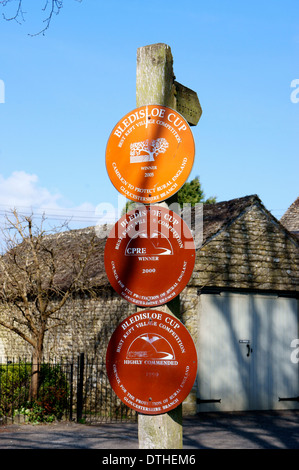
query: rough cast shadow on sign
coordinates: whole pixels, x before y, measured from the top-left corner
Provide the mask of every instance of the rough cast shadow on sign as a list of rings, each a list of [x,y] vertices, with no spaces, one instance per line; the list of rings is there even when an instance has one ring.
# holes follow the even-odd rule
[[[110,180],[119,192],[130,200],[141,203],[151,203],[160,202],[170,197],[177,192],[186,181],[191,171],[194,162],[195,146],[192,132],[186,120],[176,111],[170,108],[157,105],[149,105],[135,109],[122,118],[113,129],[107,143],[106,154],[106,167]]]
[[[144,414],[159,414],[167,412],[176,407],[185,399],[190,392],[196,378],[197,366],[197,357],[195,345],[190,334],[183,324],[176,318],[169,314],[155,310],[143,310],[123,320],[113,334],[108,345],[106,360],[107,374],[112,387],[119,398],[132,409]]]
[[[139,306],[158,306],[167,303],[179,294],[187,284],[192,274],[195,261],[195,247],[192,235],[187,225],[177,214],[164,207],[151,205],[128,212],[117,222],[110,233],[105,245],[104,260],[106,273],[110,283],[116,292],[128,301]]]

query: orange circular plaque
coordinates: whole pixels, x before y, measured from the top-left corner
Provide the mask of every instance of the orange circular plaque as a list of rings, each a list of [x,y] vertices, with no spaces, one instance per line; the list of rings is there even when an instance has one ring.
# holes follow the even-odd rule
[[[120,399],[131,408],[143,414],[161,414],[177,407],[189,394],[196,378],[197,366],[197,356],[195,346],[190,334],[183,324],[175,317],[169,314],[155,310],[143,310],[123,320],[114,332],[109,342],[106,357],[107,374],[112,388]]]
[[[135,202],[148,203],[160,202],[175,194],[186,181],[191,171],[194,162],[195,148],[192,132],[186,120],[176,110],[158,105],[148,105],[133,110],[121,119],[114,128],[108,140],[106,151],[106,168],[111,181],[117,190],[127,198]]]
[[[155,306],[167,303],[181,292],[190,279],[195,264],[195,247],[192,235],[186,223],[175,212],[160,206],[152,205],[148,206],[142,206],[125,214],[115,225],[111,231],[105,245],[104,260],[106,273],[111,284],[115,291],[128,301],[140,306]]]

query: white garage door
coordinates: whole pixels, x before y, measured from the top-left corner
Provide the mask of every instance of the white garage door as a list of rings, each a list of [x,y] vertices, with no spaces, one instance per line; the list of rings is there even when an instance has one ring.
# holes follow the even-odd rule
[[[299,366],[298,361],[294,360],[294,349],[290,344],[299,337],[298,328],[298,303],[295,299],[264,295],[220,293],[222,294],[201,294],[200,299],[198,356],[199,360],[198,389],[198,411],[216,411],[288,409],[299,408],[299,402],[294,400],[299,394]]]

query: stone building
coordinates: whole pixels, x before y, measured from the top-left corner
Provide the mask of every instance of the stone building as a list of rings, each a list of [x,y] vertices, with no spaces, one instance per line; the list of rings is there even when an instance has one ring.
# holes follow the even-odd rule
[[[299,237],[299,196],[288,209],[279,221],[292,233],[298,237]]]
[[[199,411],[267,409],[289,408],[298,407],[299,384],[298,361],[292,348],[298,337],[299,260],[298,239],[267,211],[257,196],[251,196],[204,207],[204,239],[202,247],[198,251],[194,274],[189,285],[197,289],[198,303],[196,308],[197,316],[193,316],[199,358],[197,398]]]
[[[253,195],[210,205],[203,205],[203,232],[194,236],[201,241],[197,249],[195,266],[192,277],[181,295],[182,319],[194,339],[198,353],[198,376],[193,395],[193,411],[207,411],[290,408],[298,406],[299,385],[298,361],[291,360],[292,349],[291,342],[299,337],[298,329],[299,265],[299,239],[292,233],[267,210],[257,196]],[[89,355],[104,355],[110,336],[121,320],[136,311],[136,307],[119,297],[110,286],[104,270],[103,255],[105,238],[99,238],[97,252],[88,265],[83,285],[63,306],[59,314],[66,319],[63,325],[49,331],[46,336],[44,356],[71,356],[83,352]],[[61,233],[53,239],[60,248],[62,258],[76,259],[76,246],[87,247],[94,232],[94,228]],[[22,356],[31,352],[23,340],[0,326],[0,356]],[[61,290],[68,285],[70,277],[67,262],[62,262],[57,277]],[[201,225],[193,222],[193,230],[200,230]],[[54,296],[52,302],[57,302]]]

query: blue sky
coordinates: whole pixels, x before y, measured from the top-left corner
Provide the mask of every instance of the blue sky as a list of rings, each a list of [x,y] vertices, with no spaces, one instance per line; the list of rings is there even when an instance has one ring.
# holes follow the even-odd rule
[[[192,128],[196,149],[195,161],[190,177],[199,176],[206,196],[215,196],[220,201],[257,193],[269,211],[279,219],[298,195],[299,64],[299,0],[236,1],[166,0],[136,1],[64,0],[64,7],[53,20],[45,35],[30,36],[42,28],[45,15],[41,10],[46,0],[24,0],[25,20],[22,25],[0,19],[0,213],[14,207],[39,213],[45,211],[52,219],[72,216],[72,229],[113,219],[101,217],[103,208],[119,207],[125,204],[108,178],[105,166],[105,151],[108,138],[115,124],[127,113],[135,108],[136,64],[137,48],[160,42],[168,44],[172,50],[176,80],[197,92],[203,109],[203,115],[197,126]],[[9,9],[0,9],[10,15],[16,2],[12,2]]]

